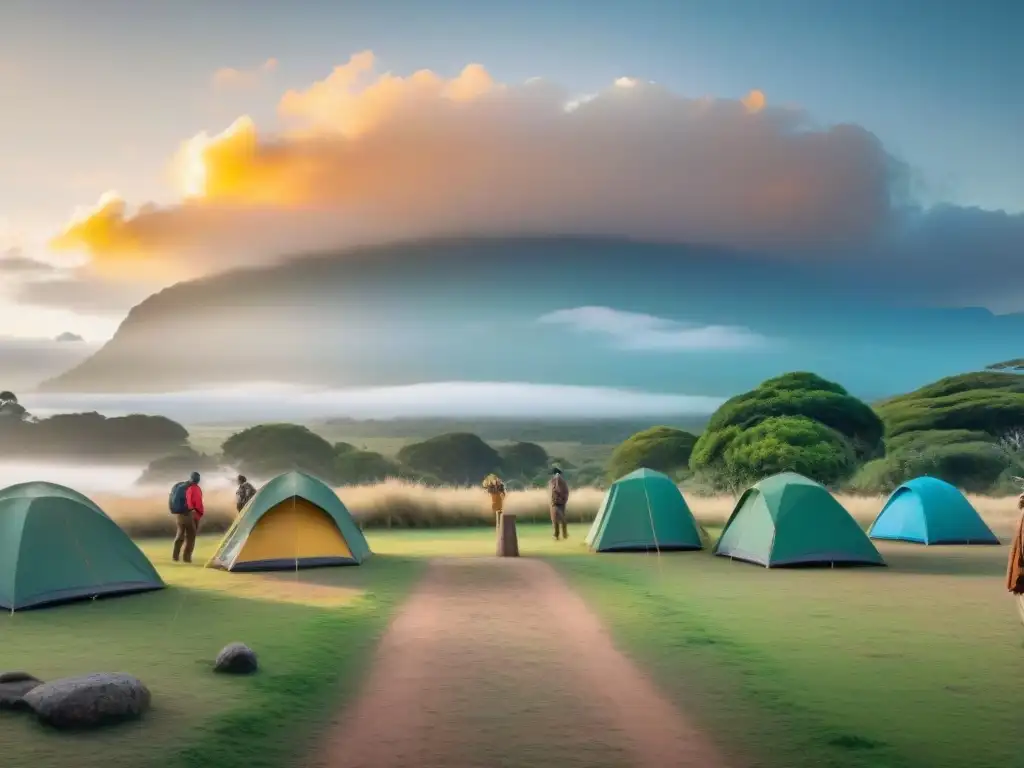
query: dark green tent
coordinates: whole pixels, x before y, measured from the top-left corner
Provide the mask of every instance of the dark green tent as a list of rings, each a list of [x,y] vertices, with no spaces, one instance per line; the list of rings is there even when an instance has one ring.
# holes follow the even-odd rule
[[[597,552],[668,550],[698,550],[703,548],[700,531],[682,494],[671,478],[657,471],[641,468],[621,478],[611,485],[585,540],[592,549]]]
[[[714,548],[714,554],[770,567],[804,565],[828,565],[843,564],[886,565],[880,554],[857,522],[822,485],[800,475],[786,472],[764,479],[747,490],[739,500]]]
[[[41,482],[14,485],[0,491],[0,609],[15,610],[65,602],[79,599],[160,589],[165,585],[149,560],[121,528],[87,497],[62,486]]]

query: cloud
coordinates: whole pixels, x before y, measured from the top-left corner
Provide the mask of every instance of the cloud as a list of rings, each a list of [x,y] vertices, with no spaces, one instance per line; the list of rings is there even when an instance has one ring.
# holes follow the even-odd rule
[[[20,400],[34,414],[42,415],[70,411],[98,411],[110,416],[138,413],[159,414],[188,423],[209,422],[236,423],[259,420],[301,420],[334,418],[463,417],[610,418],[709,415],[723,402],[722,398],[662,394],[609,388],[547,385],[512,382],[455,382],[388,387],[335,390],[312,389],[269,383],[255,383],[229,388],[218,388],[154,395],[120,395],[30,394]]]
[[[20,303],[64,309],[84,314],[99,315],[122,315],[163,286],[160,282],[144,281],[106,280],[85,268],[81,269],[55,271],[45,278],[23,281],[14,288],[14,299]]]
[[[175,159],[182,199],[173,205],[135,207],[113,194],[72,222],[52,243],[56,249],[88,252],[98,273],[177,279],[275,259],[297,252],[427,236],[529,234],[592,234],[717,245],[748,250],[769,259],[875,272],[872,279],[936,295],[945,291],[992,292],[994,280],[979,265],[999,263],[1024,248],[1024,216],[1006,216],[993,228],[999,213],[958,209],[915,210],[908,197],[910,173],[870,132],[857,125],[818,126],[800,109],[772,105],[760,90],[741,99],[685,98],[651,82],[621,77],[601,92],[581,97],[539,78],[520,84],[499,83],[478,63],[449,78],[424,69],[405,76],[378,71],[374,54],[365,50],[305,89],[287,91],[277,104],[283,130],[271,136],[244,115],[219,134],[202,133],[184,142]],[[922,283],[916,277],[930,266],[929,246],[948,226],[957,229],[938,269]]]
[[[26,257],[19,248],[13,247],[0,253],[0,275],[21,275],[45,273],[54,271],[55,267],[49,263]]]
[[[769,344],[768,339],[745,328],[735,326],[690,324],[646,314],[621,311],[606,307],[588,306],[554,311],[539,318],[539,322],[566,326],[578,332],[604,336],[610,339],[616,347],[626,350],[679,352],[690,351],[731,350],[758,348]]]
[[[212,84],[218,88],[238,88],[251,87],[259,83],[264,77],[275,72],[278,66],[278,60],[271,57],[252,69],[241,69],[229,67],[218,69],[212,76]]]
[[[0,336],[0,358],[2,365],[0,372],[0,389],[10,389],[16,392],[34,387],[41,382],[67,370],[82,361],[98,349],[97,344],[59,342],[54,339],[35,339],[15,338]]]
[[[871,236],[884,220],[893,165],[871,133],[852,125],[810,131],[804,114],[784,107],[752,109],[738,101],[681,98],[652,83],[624,79],[568,111],[569,93],[541,79],[514,86],[496,83],[482,66],[471,63],[452,79],[423,70],[406,77],[376,72],[373,54],[365,51],[305,90],[285,93],[278,110],[288,129],[279,136],[263,136],[248,117],[213,138],[203,134],[185,144],[179,156],[186,198],[179,206],[130,212],[125,203],[109,195],[87,218],[75,221],[53,245],[86,249],[98,260],[132,254],[140,261],[161,258],[208,260],[209,254],[268,253],[260,244],[270,232],[273,249],[301,234],[330,246],[386,238],[455,233],[553,232],[602,233],[777,247],[857,241]]]

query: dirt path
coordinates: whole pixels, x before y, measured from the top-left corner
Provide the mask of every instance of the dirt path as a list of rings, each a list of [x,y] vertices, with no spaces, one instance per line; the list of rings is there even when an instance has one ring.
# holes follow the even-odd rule
[[[679,767],[721,768],[726,764],[713,746],[656,690],[645,675],[615,649],[603,626],[549,564],[536,559],[437,559],[386,634],[362,696],[340,715],[310,768],[463,768],[572,766],[600,768],[656,768]]]

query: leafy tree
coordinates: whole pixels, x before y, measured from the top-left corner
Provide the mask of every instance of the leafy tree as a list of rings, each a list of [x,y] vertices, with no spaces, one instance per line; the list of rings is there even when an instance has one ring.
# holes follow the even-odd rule
[[[30,415],[25,407],[17,402],[11,401],[0,404],[0,418],[4,419],[5,423],[14,422],[23,422],[29,419]]]
[[[724,469],[728,476],[750,484],[762,478],[784,471],[795,472],[827,485],[832,485],[852,474],[856,467],[856,457],[852,446],[846,438],[834,429],[807,417],[784,416],[766,419],[733,439],[723,454]]]
[[[1024,372],[1024,358],[1017,358],[986,366],[986,370],[1005,371],[1020,371]]]
[[[501,458],[495,450],[476,435],[469,433],[448,433],[405,446],[398,453],[398,460],[408,468],[436,476],[441,482],[462,485],[475,485],[490,472],[499,472],[501,468]]]
[[[712,439],[714,433],[733,426],[745,431],[768,418],[782,416],[805,416],[830,427],[849,439],[861,457],[869,457],[881,450],[884,427],[880,418],[868,405],[850,395],[841,386],[810,373],[796,372],[767,380],[753,390],[730,399],[719,408],[712,417],[702,438]],[[705,464],[712,459],[699,441],[694,451],[699,464]]]
[[[760,478],[748,478],[745,473],[755,466],[817,466],[808,476],[823,482],[832,482],[855,468],[845,457],[845,449],[853,450],[854,461],[873,458],[883,451],[884,426],[880,418],[868,405],[848,394],[842,386],[811,373],[795,372],[767,380],[753,390],[726,401],[711,418],[706,430],[697,441],[690,459],[690,468],[705,476],[716,487],[728,488]],[[751,441],[756,438],[769,441],[763,450],[757,449]],[[812,430],[804,424],[807,419],[830,431]],[[800,451],[809,451],[808,465],[795,454]],[[756,429],[770,420],[774,426],[769,429]],[[832,433],[841,437],[842,443],[836,443]],[[729,453],[735,443],[739,452]],[[776,420],[797,419],[796,423]]]
[[[284,423],[254,426],[233,435],[222,444],[222,452],[225,459],[246,474],[263,477],[293,470],[306,472],[317,476],[329,482],[335,482],[339,457],[329,442],[304,426]]]
[[[1,418],[8,427],[11,423],[19,422],[23,422],[29,419],[30,415],[23,405],[21,405],[17,397],[12,391],[0,391],[0,420]]]
[[[516,442],[509,445],[503,446],[498,451],[502,464],[502,470],[507,478],[518,478],[533,477],[549,466],[550,459],[546,451],[542,446],[528,442]]]
[[[189,434],[183,426],[162,416],[134,415],[110,418],[95,412],[71,414],[59,414],[41,420],[28,420],[21,405],[9,403],[2,408],[15,418],[0,419],[0,447],[18,450],[22,455],[40,457],[65,457],[122,460],[126,458],[148,460],[179,451],[187,445]]]
[[[995,439],[1012,430],[1024,427],[1024,376],[1011,373],[981,372],[948,377],[912,392],[876,404],[876,410],[884,423],[888,440],[913,432],[966,430],[985,433]]]
[[[613,481],[637,469],[644,467],[669,474],[675,474],[688,467],[690,458],[697,440],[697,436],[682,430],[665,426],[656,426],[634,434],[615,449],[608,463],[607,471],[608,479]]]

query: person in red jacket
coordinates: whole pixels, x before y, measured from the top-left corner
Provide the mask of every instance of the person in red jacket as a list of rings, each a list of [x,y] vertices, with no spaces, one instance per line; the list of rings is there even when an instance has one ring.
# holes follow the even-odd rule
[[[187,512],[176,516],[178,529],[174,544],[172,559],[177,562],[180,553],[182,560],[186,563],[192,563],[192,556],[196,541],[196,537],[200,520],[205,513],[199,472],[192,472],[185,497]]]
[[[205,513],[202,490],[200,484],[200,474],[194,471],[190,477],[191,483],[186,492],[186,505],[194,520],[196,529],[198,532],[200,521]]]

